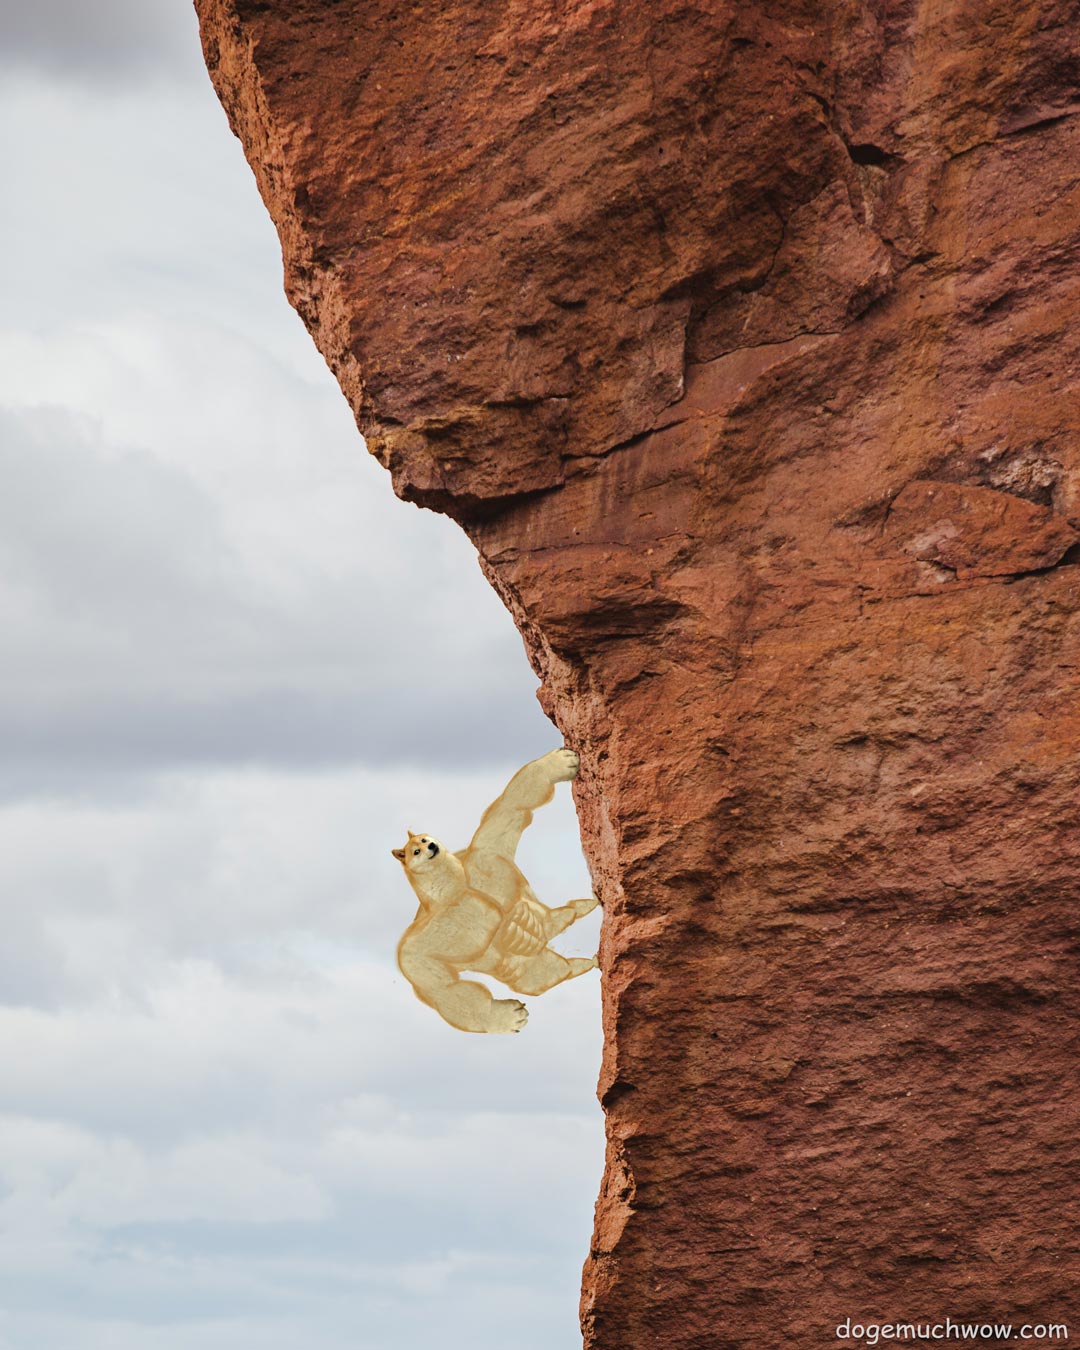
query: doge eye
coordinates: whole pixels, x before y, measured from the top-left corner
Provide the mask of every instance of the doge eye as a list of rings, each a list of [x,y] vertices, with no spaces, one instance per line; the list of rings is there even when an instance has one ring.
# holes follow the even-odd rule
[[[418,856],[420,852],[420,849],[414,849],[414,853],[413,854],[414,856]]]

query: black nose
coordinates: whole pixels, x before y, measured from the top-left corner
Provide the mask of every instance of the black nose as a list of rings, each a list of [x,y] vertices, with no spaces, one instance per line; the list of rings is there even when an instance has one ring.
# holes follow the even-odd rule
[[[438,855],[439,851],[439,847],[435,843],[431,843],[428,845],[430,852],[430,856],[433,857]]]

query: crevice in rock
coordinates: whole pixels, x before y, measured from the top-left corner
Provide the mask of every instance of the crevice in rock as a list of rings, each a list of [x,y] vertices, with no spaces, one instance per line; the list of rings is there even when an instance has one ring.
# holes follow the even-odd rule
[[[883,168],[892,168],[903,162],[902,157],[873,144],[866,143],[858,144],[850,144],[844,140],[845,147],[850,158],[855,164]]]
[[[1000,574],[1000,578],[1004,584],[1030,577],[1046,575],[1067,567],[1080,566],[1080,541],[1067,549],[1060,559],[1044,567],[1027,569],[1009,573]]]
[[[1044,115],[1036,115],[1033,120],[1026,121],[1021,118],[1003,127],[1001,133],[1001,137],[1018,137],[1040,132],[1067,120],[1080,114],[1080,107],[1072,107]]]
[[[976,151],[1011,139],[1046,131],[1080,114],[1080,108],[1071,108],[1060,113],[1037,117],[1032,121],[1002,128],[997,135],[977,141],[947,156],[949,162],[955,162]]]
[[[823,95],[809,91],[809,96],[823,111],[829,133],[840,143],[850,160],[858,166],[876,168],[891,171],[904,163],[904,157],[895,151],[888,150],[877,144],[869,142],[851,142],[839,128],[833,106]]]

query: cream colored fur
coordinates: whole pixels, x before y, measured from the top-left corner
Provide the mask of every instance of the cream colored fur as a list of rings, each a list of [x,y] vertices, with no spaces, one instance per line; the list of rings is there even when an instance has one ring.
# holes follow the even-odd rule
[[[398,944],[398,965],[420,998],[457,1029],[474,1032],[518,1032],[528,1020],[525,1006],[519,999],[494,999],[486,986],[459,978],[464,970],[490,975],[520,994],[536,995],[596,967],[596,958],[564,957],[547,945],[550,939],[597,906],[597,898],[579,899],[553,910],[540,902],[514,862],[516,848],[534,810],[552,800],[555,783],[575,779],[580,761],[574,752],[560,748],[530,763],[515,774],[501,796],[487,809],[468,848],[452,854],[434,836],[410,832],[406,847],[394,850],[419,901],[418,914]]]

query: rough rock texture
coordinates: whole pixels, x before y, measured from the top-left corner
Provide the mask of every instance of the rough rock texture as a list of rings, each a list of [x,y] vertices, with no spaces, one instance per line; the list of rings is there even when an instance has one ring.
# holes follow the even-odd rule
[[[842,1318],[1069,1320],[1078,1317],[1077,902],[1080,885],[1080,408],[1080,22],[1072,0],[713,0],[446,0],[198,0],[208,66],[282,237],[288,288],[401,495],[450,513],[466,528],[524,636],[548,709],[584,761],[577,792],[585,845],[602,897],[608,1163],[581,1303],[586,1345],[600,1350],[827,1347]]]

